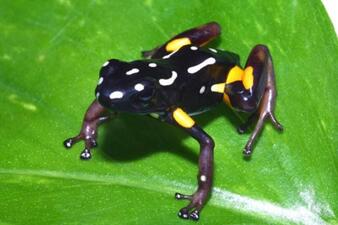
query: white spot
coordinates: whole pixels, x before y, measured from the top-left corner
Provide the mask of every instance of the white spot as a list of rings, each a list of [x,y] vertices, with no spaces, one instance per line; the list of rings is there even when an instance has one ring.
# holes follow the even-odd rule
[[[136,91],[140,91],[144,90],[144,85],[140,83],[139,83],[135,85],[134,88]]]
[[[96,94],[96,98],[99,98],[100,94],[98,91]]]
[[[162,57],[163,59],[167,59],[171,57],[174,53],[175,53],[180,49],[178,49],[174,51],[169,54]]]
[[[205,182],[207,179],[205,175],[201,175],[200,180],[203,182]]]
[[[213,49],[214,48],[209,48],[209,50],[215,53],[217,53],[217,50]]]
[[[139,72],[139,69],[135,68],[132,69],[126,72],[126,75],[131,75]]]
[[[204,86],[202,86],[199,91],[200,94],[203,94],[205,91],[206,87]]]
[[[191,46],[190,49],[194,51],[198,49],[199,48],[195,46]]]
[[[98,85],[102,84],[102,83],[104,79],[103,77],[100,77],[98,83]]]
[[[215,58],[211,57],[210,57],[199,64],[188,68],[188,73],[193,74],[197,72],[203,68],[209,65],[211,65],[215,63],[216,62]]]
[[[116,91],[112,92],[109,96],[110,99],[119,99],[123,97],[123,93],[120,91]]]
[[[183,217],[186,218],[189,216],[187,214],[183,214]]]
[[[177,77],[177,73],[174,71],[172,71],[172,76],[170,78],[166,79],[160,79],[159,82],[162,86],[168,86],[174,83],[174,82]]]
[[[66,145],[67,147],[71,147],[72,146],[70,142],[66,142]]]
[[[107,66],[109,63],[109,61],[107,61],[101,66],[103,67]]]
[[[154,67],[152,68],[157,67],[157,64],[155,63],[149,63],[148,66],[150,67]]]

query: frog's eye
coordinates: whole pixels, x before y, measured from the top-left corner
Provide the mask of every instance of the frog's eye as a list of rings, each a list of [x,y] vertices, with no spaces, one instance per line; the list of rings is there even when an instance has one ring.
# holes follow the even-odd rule
[[[146,88],[148,89],[146,89],[143,91],[139,93],[138,98],[142,101],[149,101],[152,97],[154,93],[154,90],[152,89]]]
[[[146,85],[141,83],[137,83],[134,87],[134,89],[138,92],[137,95],[138,99],[142,101],[147,101],[151,99],[154,93],[154,89],[149,85]]]

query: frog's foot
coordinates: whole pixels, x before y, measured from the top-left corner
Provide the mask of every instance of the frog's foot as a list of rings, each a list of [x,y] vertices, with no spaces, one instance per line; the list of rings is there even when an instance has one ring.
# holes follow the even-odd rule
[[[90,159],[91,157],[91,149],[97,146],[96,138],[95,136],[93,137],[87,135],[87,136],[85,135],[81,132],[80,134],[74,137],[66,139],[63,143],[65,147],[65,148],[69,149],[76,143],[82,140],[85,142],[85,147],[83,151],[81,152],[80,157],[81,159],[86,160]]]
[[[81,152],[80,157],[82,159],[87,160],[91,158],[91,149],[97,146],[96,135],[97,137],[97,122],[95,121],[84,121],[83,124],[82,128],[80,132],[77,136],[70,138],[66,139],[63,143],[65,147],[65,148],[69,149],[76,143],[80,141],[84,141],[85,145],[85,149]]]
[[[275,89],[274,85],[268,85],[268,87],[267,87],[260,106],[258,113],[258,120],[255,127],[253,132],[250,137],[243,151],[244,156],[247,157],[251,156],[253,149],[253,145],[255,140],[262,129],[264,125],[267,120],[270,120],[272,124],[278,131],[282,131],[283,130],[283,126],[279,123],[274,114],[275,93]]]
[[[187,219],[191,219],[196,221],[199,220],[199,216],[201,209],[202,209],[205,202],[207,196],[205,192],[199,191],[198,191],[192,195],[185,195],[180,193],[176,193],[175,196],[175,197],[177,200],[181,200],[186,199],[184,200],[189,200],[190,202],[187,206],[179,210],[178,215],[180,218]]]
[[[76,143],[82,140],[85,142],[85,149],[81,152],[80,157],[82,159],[87,160],[91,158],[91,149],[97,146],[96,138],[97,136],[97,129],[100,124],[106,121],[113,116],[113,114],[109,114],[105,108],[99,104],[98,100],[94,100],[87,110],[82,124],[82,128],[80,132],[77,136],[67,139],[63,142],[64,146],[68,149],[72,147]]]

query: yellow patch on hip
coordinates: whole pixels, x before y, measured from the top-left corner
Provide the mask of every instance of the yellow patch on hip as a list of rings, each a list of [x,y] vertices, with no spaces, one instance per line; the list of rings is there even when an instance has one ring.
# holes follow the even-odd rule
[[[191,128],[195,123],[195,121],[185,112],[180,108],[177,108],[173,113],[173,117],[176,122],[181,126],[185,128]]]
[[[167,52],[171,52],[175,51],[179,49],[183,46],[188,45],[192,44],[191,43],[190,39],[186,37],[182,38],[178,38],[171,41],[167,44],[165,48]]]

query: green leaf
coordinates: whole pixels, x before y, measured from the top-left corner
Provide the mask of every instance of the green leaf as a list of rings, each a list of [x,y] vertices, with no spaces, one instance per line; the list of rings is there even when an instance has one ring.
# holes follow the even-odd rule
[[[266,126],[256,146],[252,159],[248,161],[244,160],[241,153],[249,134],[237,135],[235,128],[242,120],[223,105],[195,118],[216,141],[215,157],[214,188],[211,198],[201,215],[200,224],[337,224],[337,164],[338,129],[337,116],[338,54],[337,37],[320,1],[295,0],[291,1],[204,1],[127,0],[123,1],[77,1],[73,0],[37,1],[0,1],[0,120],[1,153],[0,162],[0,224],[188,224],[176,216],[177,210],[187,203],[174,200],[174,192],[192,193],[195,189],[199,145],[182,131],[147,117],[122,115],[100,129],[99,144],[91,161],[85,162],[78,159],[83,144],[76,145],[72,151],[66,151],[62,146],[62,140],[78,132],[84,112],[92,100],[100,66],[109,58],[128,60],[139,59],[140,51],[150,49],[162,43],[175,34],[189,28],[211,21],[218,21],[223,29],[218,47],[238,53],[244,62],[252,47],[259,43],[268,45],[274,59],[277,79],[278,97],[276,113],[286,130],[281,134],[275,131],[270,124]]]

